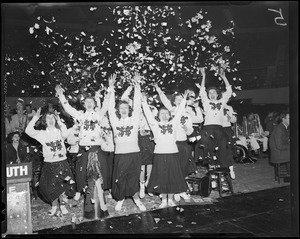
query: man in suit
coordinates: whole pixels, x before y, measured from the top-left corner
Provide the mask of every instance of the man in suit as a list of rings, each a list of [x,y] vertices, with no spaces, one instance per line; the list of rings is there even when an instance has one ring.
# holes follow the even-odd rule
[[[285,112],[283,113],[282,114],[282,122],[274,127],[270,137],[270,143],[271,155],[270,159],[271,163],[287,163],[287,168],[289,174],[290,166],[289,168],[290,160],[290,148],[289,127],[289,119],[290,117],[289,112]]]

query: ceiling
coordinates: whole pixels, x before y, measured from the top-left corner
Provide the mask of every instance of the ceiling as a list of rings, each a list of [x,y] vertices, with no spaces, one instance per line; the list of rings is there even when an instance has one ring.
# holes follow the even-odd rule
[[[154,3],[156,5],[181,6],[180,12],[183,22],[191,18],[202,9],[206,10],[208,18],[212,21],[214,31],[218,31],[228,26],[228,22],[234,21],[235,27],[235,32],[237,44],[236,53],[241,61],[240,71],[247,77],[253,78],[253,75],[261,74],[261,68],[267,71],[268,67],[279,67],[284,73],[288,66],[289,54],[289,27],[291,19],[289,6],[290,2],[278,1],[260,1],[256,2],[246,1],[233,1],[175,2]],[[2,30],[2,49],[4,49],[4,53],[22,53],[24,56],[32,54],[36,47],[36,43],[29,34],[29,27],[33,26],[36,22],[37,17],[41,16],[49,21],[54,18],[56,22],[55,26],[56,30],[64,34],[85,32],[89,34],[93,34],[103,38],[109,34],[112,30],[117,30],[119,26],[113,22],[111,13],[107,7],[113,7],[119,5],[138,5],[138,2],[130,3],[123,2],[115,3],[104,2],[100,3],[13,3],[1,4]],[[178,28],[172,28],[171,34],[188,37],[193,34],[195,30],[186,27]],[[140,5],[154,5],[153,2],[144,2]],[[6,94],[11,95],[18,91],[11,91]],[[96,9],[92,11],[90,7],[95,7]],[[279,19],[281,13],[282,19]]]

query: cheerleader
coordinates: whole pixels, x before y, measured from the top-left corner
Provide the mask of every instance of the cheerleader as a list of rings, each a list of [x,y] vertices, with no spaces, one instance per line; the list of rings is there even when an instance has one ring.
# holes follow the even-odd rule
[[[101,166],[103,181],[103,185],[104,189],[107,189],[109,180],[108,173],[108,169],[104,154],[101,148],[100,123],[104,116],[107,110],[108,106],[109,94],[107,94],[104,100],[102,109],[98,108],[95,112],[96,103],[95,98],[91,96],[87,96],[84,100],[84,105],[85,111],[79,111],[72,107],[68,102],[63,93],[64,91],[59,84],[55,89],[56,90],[56,94],[60,101],[65,111],[75,119],[79,121],[80,128],[79,137],[79,147],[78,158],[76,162],[76,174],[77,192],[83,193],[87,185],[87,177],[86,170],[87,168],[88,154],[96,152],[97,156]],[[79,200],[80,194],[76,194],[75,200]],[[97,92],[96,95],[97,98]]]
[[[233,179],[235,179],[235,174],[233,168],[233,162],[235,147],[236,141],[233,129],[231,124],[232,124],[236,123],[237,119],[235,115],[237,114],[234,112],[232,107],[226,104],[224,107],[224,111],[223,126],[222,124],[224,131],[225,132],[228,138],[229,147],[232,159],[232,165],[229,165],[230,172],[232,180]]]
[[[225,72],[221,69],[219,73],[224,82],[226,87],[226,91],[221,95],[216,87],[210,87],[206,93],[205,82],[205,69],[201,67],[202,80],[201,85],[197,84],[196,85],[200,90],[200,95],[204,111],[205,116],[203,129],[201,141],[203,142],[204,148],[204,154],[205,160],[209,160],[209,165],[215,167],[221,166],[222,167],[228,167],[233,164],[233,160],[231,156],[230,151],[228,144],[227,136],[223,129],[224,107],[230,98],[232,94],[232,89],[225,75]],[[230,171],[233,176],[233,169],[231,166]]]
[[[148,186],[148,191],[156,194],[160,194],[162,198],[162,202],[159,208],[163,208],[167,206],[176,206],[173,200],[173,195],[177,193],[185,192],[188,188],[181,168],[178,148],[176,142],[176,136],[177,128],[180,127],[180,120],[185,109],[186,99],[186,94],[185,94],[179,106],[173,119],[170,120],[171,116],[171,112],[165,107],[161,108],[158,113],[158,121],[154,118],[150,109],[147,103],[147,99],[143,98],[142,104],[145,115],[154,135],[155,145],[153,163],[153,167]]]
[[[47,202],[51,203],[52,207],[48,214],[54,216],[59,206],[63,215],[69,213],[65,206],[65,202],[66,196],[73,197],[75,193],[74,178],[67,160],[66,149],[64,141],[68,136],[70,132],[61,121],[58,115],[49,112],[45,114],[42,120],[45,121],[46,126],[46,130],[35,130],[34,127],[35,123],[39,120],[40,116],[41,108],[39,108],[25,130],[26,134],[40,142],[42,144],[44,161],[39,182],[39,189],[43,199]]]
[[[108,117],[108,113],[107,112],[101,121],[100,120],[101,129],[100,134],[102,139],[101,144],[101,148],[103,151],[108,168],[108,185],[106,189],[107,191],[108,189],[108,198],[112,198],[111,192],[112,186],[112,176],[113,172],[114,156],[115,145],[114,144],[114,140],[112,128]]]
[[[155,145],[153,139],[153,134],[148,123],[144,114],[144,112],[141,112],[141,120],[139,126],[139,145],[141,152],[141,165],[142,163],[140,178],[140,198],[144,198],[145,196],[145,188],[148,185],[150,177],[152,171],[152,167],[154,154],[154,149]],[[151,105],[149,105],[151,111],[154,117],[157,116],[157,112],[158,112],[155,106]],[[148,192],[149,197],[154,195]],[[146,96],[145,92],[142,94]]]
[[[120,101],[116,110],[115,107],[115,94],[113,89],[111,93],[108,112],[109,112],[109,118],[113,129],[115,145],[115,151],[113,172],[112,193],[113,198],[117,200],[117,203],[114,210],[118,211],[121,210],[125,197],[132,196],[135,203],[141,211],[146,211],[146,207],[142,203],[139,198],[139,180],[141,167],[140,150],[138,143],[138,130],[141,112],[141,91],[139,83],[141,76],[136,72],[133,79],[134,87],[133,112],[128,102],[126,101]],[[115,79],[114,77],[114,81],[110,82],[110,86],[114,88]]]
[[[186,111],[186,107],[180,119],[180,127],[176,127],[176,143],[179,151],[180,165],[183,172],[184,178],[191,174],[197,172],[197,167],[193,159],[192,154],[192,149],[188,143],[187,136],[193,133],[192,121],[190,115]],[[158,92],[161,100],[164,105],[168,110],[172,112],[172,115],[175,115],[183,98],[181,94],[177,93],[172,94],[171,103],[166,96],[156,84],[155,87]],[[186,200],[190,200],[190,196],[185,191],[179,194],[175,194],[174,198],[175,198],[176,202],[180,200],[180,196]]]

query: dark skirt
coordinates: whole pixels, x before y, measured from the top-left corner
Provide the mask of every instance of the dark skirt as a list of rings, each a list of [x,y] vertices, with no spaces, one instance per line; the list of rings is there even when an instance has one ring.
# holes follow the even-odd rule
[[[150,140],[150,136],[149,135],[141,136],[139,133],[138,137],[138,141],[140,150],[141,158],[141,164],[144,165],[152,164],[153,163],[153,159],[154,153],[153,155],[155,145],[153,141]]]
[[[107,188],[104,189],[111,189],[112,187],[112,178],[113,172],[114,156],[114,152],[103,151],[107,165],[108,169],[107,173],[108,175],[108,181]]]
[[[159,194],[163,193],[166,194],[186,192],[187,188],[187,184],[180,166],[179,157],[179,153],[174,153],[172,154],[154,154],[153,165],[152,171],[147,188],[148,192],[153,193]]]
[[[187,141],[178,141],[176,142],[179,152],[179,160],[180,164],[184,177],[188,176],[188,175],[197,171],[197,167],[192,156],[192,150],[190,146]]]
[[[204,159],[208,160],[210,165],[219,165],[222,167],[227,167],[233,165],[233,159],[230,146],[228,137],[222,126],[218,125],[208,125],[203,127],[201,142],[203,143],[203,153]]]
[[[103,178],[103,186],[104,190],[109,188],[109,181],[108,168],[104,153],[101,148],[100,146],[90,146],[92,147],[86,146],[88,147],[81,146],[78,153],[78,159],[76,162],[76,167],[75,174],[77,189],[78,192],[82,192],[83,188],[87,187],[87,167],[88,157],[89,153],[93,152],[97,152],[98,159],[100,163],[101,167],[101,174]]]
[[[113,177],[112,186],[112,197],[118,201],[123,199],[128,196],[132,196],[139,191],[139,180],[141,171],[141,167],[140,152],[135,153],[121,154],[115,154],[114,159]]]
[[[73,197],[75,194],[75,183],[74,178],[67,160],[51,163],[49,162],[44,162],[42,167],[40,180],[39,181],[39,191],[41,195],[43,200],[48,203],[52,203],[56,199],[64,192],[69,197]]]

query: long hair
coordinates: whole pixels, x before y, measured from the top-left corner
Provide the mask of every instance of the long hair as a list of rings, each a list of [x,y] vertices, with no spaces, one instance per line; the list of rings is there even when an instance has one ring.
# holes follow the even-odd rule
[[[117,105],[116,110],[116,115],[120,120],[121,116],[121,113],[120,115],[119,109],[121,104],[127,104],[129,107],[129,112],[128,116],[131,117],[132,115],[133,109],[129,104],[128,102],[124,100],[120,100]]]
[[[90,152],[88,155],[87,172],[87,178],[95,180],[100,179],[101,182],[103,182],[103,178],[101,172],[101,166],[99,161],[98,158],[97,152]]]
[[[43,113],[45,114],[41,117],[40,122],[41,129],[45,130],[47,128],[46,117],[48,115],[55,115],[54,113],[50,112],[45,112],[47,113]],[[58,124],[56,118],[55,121],[55,127],[58,129],[60,129],[60,126]]]

